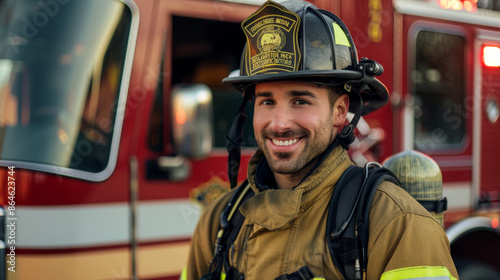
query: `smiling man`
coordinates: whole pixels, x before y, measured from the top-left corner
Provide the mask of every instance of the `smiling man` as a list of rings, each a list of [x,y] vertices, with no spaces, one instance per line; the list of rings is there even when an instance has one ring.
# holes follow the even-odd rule
[[[388,92],[384,85],[373,76],[382,74],[383,68],[373,60],[358,60],[355,47],[347,28],[339,18],[304,1],[292,0],[278,3],[268,1],[241,24],[248,41],[242,55],[240,74],[222,80],[243,92],[243,103],[228,135],[228,173],[233,190],[208,206],[203,212],[193,235],[189,258],[182,279],[345,279],[441,279],[457,279],[457,273],[450,255],[449,243],[442,226],[415,200],[401,188],[387,181],[380,184],[375,192],[370,209],[367,263],[349,270],[335,265],[328,248],[326,230],[328,219],[329,203],[337,183],[344,172],[353,164],[346,151],[354,139],[353,131],[360,117],[381,107],[388,102]],[[239,163],[239,148],[245,104],[251,100],[254,107],[253,128],[259,148],[249,162],[246,181],[236,188]],[[345,125],[348,111],[355,113],[350,123]]]
[[[297,185],[313,167],[321,155],[333,141],[339,130],[345,123],[349,105],[349,100],[346,94],[339,96],[331,87],[314,84],[309,82],[288,81],[261,82],[255,86],[255,100],[253,125],[257,142],[265,157],[270,168],[273,171],[277,189],[291,189]]]

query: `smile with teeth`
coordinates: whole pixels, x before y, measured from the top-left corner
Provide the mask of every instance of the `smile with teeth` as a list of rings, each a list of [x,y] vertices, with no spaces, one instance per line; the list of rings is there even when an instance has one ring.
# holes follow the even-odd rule
[[[286,140],[284,141],[280,140],[272,139],[273,144],[279,146],[289,146],[294,144],[298,142],[299,139]]]

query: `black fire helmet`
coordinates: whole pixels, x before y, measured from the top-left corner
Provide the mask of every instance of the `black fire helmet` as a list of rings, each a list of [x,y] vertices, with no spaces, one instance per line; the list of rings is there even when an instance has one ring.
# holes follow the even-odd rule
[[[235,187],[239,168],[240,148],[243,140],[242,130],[245,119],[244,111],[245,105],[253,96],[253,85],[260,82],[291,80],[310,82],[325,85],[340,87],[348,94],[350,102],[349,111],[355,114],[350,124],[344,127],[340,135],[345,145],[349,145],[354,139],[354,129],[360,117],[376,110],[388,102],[388,89],[374,77],[383,74],[383,67],[375,61],[364,58],[358,61],[356,48],[348,29],[342,21],[333,13],[319,9],[309,2],[298,0],[290,0],[278,3],[268,0],[255,12],[242,22],[242,27],[247,39],[241,58],[239,74],[232,74],[223,80],[223,84],[229,84],[243,92],[244,99],[227,137],[229,173],[231,187]]]

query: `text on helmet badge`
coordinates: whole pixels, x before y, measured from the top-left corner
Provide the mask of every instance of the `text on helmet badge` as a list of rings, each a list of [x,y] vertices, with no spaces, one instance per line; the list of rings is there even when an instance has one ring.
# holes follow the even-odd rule
[[[296,14],[287,10],[277,3],[272,2],[268,2],[242,23],[242,27],[247,38],[246,59],[245,69],[250,75],[276,73],[297,71],[301,56],[297,38],[300,21],[300,17]]]

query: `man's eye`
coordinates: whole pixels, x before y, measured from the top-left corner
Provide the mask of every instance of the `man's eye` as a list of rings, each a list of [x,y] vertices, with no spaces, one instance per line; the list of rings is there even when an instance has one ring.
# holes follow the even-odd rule
[[[269,100],[263,100],[261,103],[261,105],[272,105],[275,103],[273,101]]]
[[[309,102],[305,100],[296,100],[294,103],[298,105],[305,105],[309,104]]]

